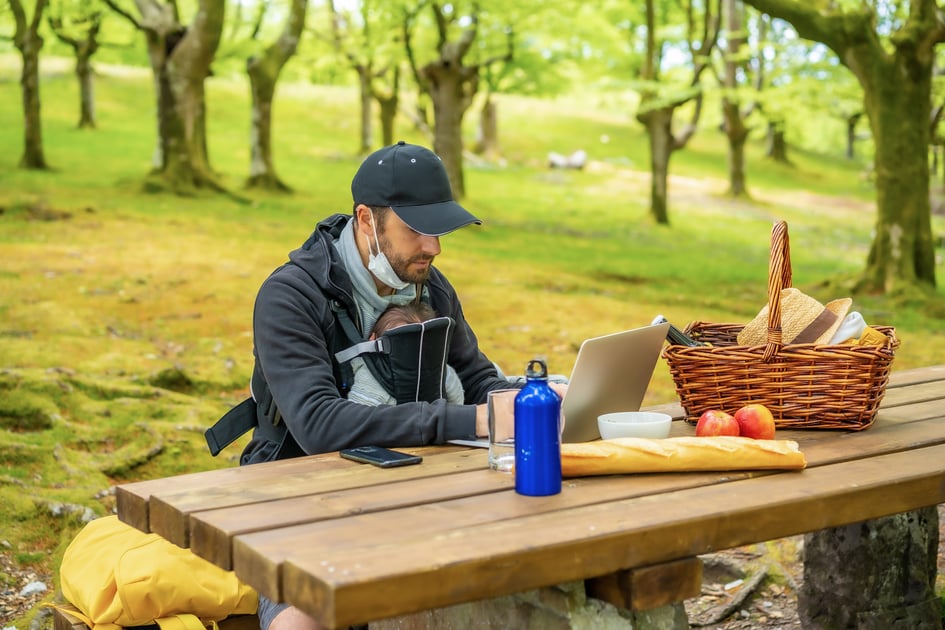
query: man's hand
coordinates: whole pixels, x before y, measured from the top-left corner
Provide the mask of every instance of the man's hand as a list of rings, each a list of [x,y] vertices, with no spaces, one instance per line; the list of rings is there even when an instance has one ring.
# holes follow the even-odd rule
[[[563,399],[566,393],[568,388],[568,384],[562,383],[549,383],[549,386]]]
[[[499,398],[493,400],[493,410],[496,415],[495,424],[496,434],[499,440],[507,439],[514,435],[514,400],[520,390],[515,389],[507,390],[494,390],[488,393],[489,397],[498,396]],[[478,436],[489,436],[489,417],[488,404],[483,405],[477,405],[476,430]]]

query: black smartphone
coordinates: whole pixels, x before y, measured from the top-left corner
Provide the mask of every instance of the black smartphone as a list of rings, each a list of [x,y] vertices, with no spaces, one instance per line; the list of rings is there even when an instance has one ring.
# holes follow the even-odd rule
[[[384,468],[418,464],[422,461],[423,457],[376,446],[363,446],[340,450],[340,457],[363,463],[367,463]]]

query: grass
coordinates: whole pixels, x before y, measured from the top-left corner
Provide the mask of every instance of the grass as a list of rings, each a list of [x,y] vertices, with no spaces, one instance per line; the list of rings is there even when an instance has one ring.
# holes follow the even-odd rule
[[[65,61],[43,63],[43,133],[49,172],[29,172],[16,168],[23,145],[16,58],[0,57],[1,120],[0,198],[0,524],[18,562],[52,574],[86,507],[101,515],[114,508],[113,484],[237,464],[238,445],[214,460],[206,452],[201,432],[245,393],[252,365],[251,317],[254,295],[260,283],[328,212],[350,212],[349,180],[357,165],[356,95],[350,88],[282,85],[275,107],[276,166],[283,179],[297,190],[294,195],[265,195],[240,189],[248,171],[248,91],[241,81],[224,78],[208,80],[211,161],[226,184],[247,197],[247,204],[212,195],[182,198],[141,192],[154,144],[153,95],[147,74],[103,66],[96,81],[99,130],[76,130],[78,89]],[[726,198],[725,148],[712,120],[671,163],[670,227],[654,225],[648,215],[647,141],[626,102],[611,96],[582,95],[543,101],[499,96],[504,164],[467,162],[467,204],[485,223],[444,237],[439,265],[455,284],[484,351],[508,372],[519,372],[534,355],[546,356],[552,372],[568,373],[582,339],[648,323],[659,312],[673,321],[749,321],[765,301],[770,225],[778,217],[790,223],[794,284],[824,301],[834,297],[824,283],[864,267],[875,214],[870,185],[862,178],[863,164],[825,155],[793,148],[791,168],[764,160],[759,143],[748,145],[748,200]],[[855,306],[871,322],[895,325],[903,342],[893,369],[940,363],[945,350],[945,302],[940,288],[934,296],[904,304],[873,296],[856,296]],[[583,172],[548,171],[544,164],[548,151],[566,152],[587,149],[591,162]],[[645,402],[656,404],[676,398],[667,369],[660,361]],[[425,144],[423,137],[399,120],[398,137]],[[945,219],[935,216],[935,234],[945,234]],[[471,145],[475,111],[466,115]]]

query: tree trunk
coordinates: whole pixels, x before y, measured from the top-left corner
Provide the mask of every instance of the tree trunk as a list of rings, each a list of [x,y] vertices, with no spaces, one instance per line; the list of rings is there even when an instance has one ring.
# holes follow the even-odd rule
[[[290,12],[280,37],[258,57],[250,58],[247,62],[247,73],[250,79],[252,103],[251,124],[251,151],[250,174],[246,184],[250,188],[255,187],[289,192],[290,188],[280,180],[274,168],[272,150],[272,113],[275,87],[282,69],[297,50],[298,42],[305,25],[307,0],[293,0]]]
[[[733,102],[726,98],[723,102],[723,116],[725,131],[729,146],[728,155],[729,189],[728,193],[735,198],[746,193],[746,184],[744,154],[744,148],[748,135],[748,131],[744,124],[737,102]]]
[[[637,116],[638,120],[645,125],[649,140],[651,180],[650,195],[650,213],[655,222],[662,225],[668,225],[668,172],[670,159],[674,149],[674,140],[672,135],[671,126],[675,108],[671,107],[651,109]]]
[[[478,90],[480,65],[464,65],[464,57],[476,39],[478,30],[478,5],[474,3],[469,23],[455,40],[448,40],[448,24],[452,21],[451,10],[434,2],[431,6],[439,34],[439,39],[435,47],[438,55],[437,59],[419,68],[415,65],[410,38],[409,18],[405,23],[404,34],[406,52],[418,86],[421,92],[429,95],[433,105],[434,115],[433,150],[441,159],[449,178],[454,198],[458,200],[465,196],[462,126],[463,116],[471,104]],[[504,60],[511,60],[511,47]],[[423,101],[421,93],[417,104]],[[484,60],[485,65],[492,63]]]
[[[172,57],[166,66],[165,83],[170,104],[165,113],[168,117],[164,130],[163,146],[164,160],[162,173],[172,189],[181,192],[206,186],[217,187],[206,150],[206,126],[204,76],[194,76],[191,70],[174,63]]]
[[[871,5],[848,5],[841,19],[821,12],[817,6],[802,0],[743,0],[759,10],[792,23],[801,37],[825,43],[853,73],[863,88],[865,109],[875,143],[874,170],[877,194],[877,220],[866,268],[853,292],[895,293],[915,288],[926,291],[935,287],[935,262],[931,223],[927,148],[929,144],[932,72],[936,45],[945,40],[945,27],[938,3],[933,0],[913,0],[898,22],[891,18],[880,21]]]
[[[379,104],[379,118],[382,135],[382,142],[383,146],[389,146],[394,144],[394,123],[399,105],[398,95],[394,92],[391,97],[376,97]]]
[[[21,92],[24,122],[24,150],[19,163],[20,168],[39,170],[48,169],[43,148],[39,71],[39,55],[44,43],[43,39],[37,31],[47,4],[46,0],[37,0],[31,22],[27,24],[26,16],[19,0],[11,0],[10,4],[16,19],[16,33],[14,37],[14,44],[20,52],[22,60],[21,79]]]
[[[679,89],[677,95],[668,97],[656,91],[646,90],[642,91],[636,118],[646,128],[649,140],[651,177],[650,212],[656,224],[668,225],[668,176],[669,162],[673,152],[685,147],[696,132],[701,115],[703,100],[701,92],[696,93],[686,89]],[[696,21],[690,20],[687,39],[693,62],[691,88],[699,85],[699,77],[707,67],[708,53],[715,47],[719,29],[719,14],[713,16],[712,3],[706,3],[701,21],[704,29],[701,39],[697,42],[697,34],[694,28]],[[645,5],[646,27],[646,52],[638,77],[645,82],[658,81],[663,45],[657,35],[656,7],[654,0],[646,0]],[[693,112],[690,121],[677,136],[673,131],[673,124],[677,109],[694,100]]]
[[[450,181],[453,194],[455,199],[462,199],[465,195],[465,188],[463,168],[463,143],[461,130],[463,112],[458,101],[449,94],[441,94],[433,96],[434,108],[434,151],[442,160]]]
[[[135,0],[143,17],[140,27],[147,35],[149,56],[155,79],[157,99],[158,145],[156,149],[154,175],[171,190],[180,193],[187,193],[204,186],[219,190],[223,190],[210,168],[207,145],[204,83],[221,37],[225,5],[225,0],[201,0],[192,24],[186,29],[177,23],[171,5],[157,5],[147,0]]]
[[[928,124],[931,94],[931,60],[889,58],[885,63],[878,59],[872,59],[870,88],[864,90],[864,99],[875,144],[874,169],[876,180],[878,215],[875,232],[861,286],[864,290],[891,293],[913,283],[935,287],[935,258],[931,224],[931,210],[928,192],[930,184],[927,149],[930,136]],[[914,69],[924,65],[922,72]]]
[[[379,106],[379,121],[382,134],[382,146],[389,146],[394,144],[394,123],[399,106],[400,76],[400,67],[395,64],[391,70],[392,74],[389,91],[382,92],[374,87],[374,83],[371,84],[371,94]],[[386,69],[378,78],[384,77],[388,74]]]
[[[479,124],[477,142],[475,149],[475,153],[482,155],[488,159],[496,159],[500,155],[498,135],[498,116],[497,105],[492,99],[490,94],[488,94],[480,112]]]
[[[790,162],[787,156],[787,144],[784,135],[783,122],[773,122],[769,121],[767,129],[766,142],[766,156],[777,162],[785,164],[789,164]]]
[[[852,160],[855,156],[856,130],[856,126],[862,114],[858,113],[847,118],[846,125],[847,132],[846,153],[847,159]]]
[[[370,152],[373,148],[372,111],[373,97],[371,85],[372,77],[372,72],[371,63],[366,64],[359,64],[355,66],[358,75],[359,87],[360,122],[360,145],[358,151],[358,155],[364,155]]]
[[[79,86],[80,108],[80,115],[77,127],[81,128],[96,128],[94,89],[94,72],[91,62],[92,58],[99,48],[98,39],[102,21],[101,14],[95,13],[87,18],[91,23],[82,37],[72,36],[62,28],[62,19],[57,17],[51,17],[49,22],[53,32],[60,41],[73,49],[76,61],[75,72]]]
[[[265,64],[257,59],[252,59],[246,64],[250,82],[252,108],[251,113],[251,133],[250,140],[251,146],[250,175],[246,183],[246,187],[289,191],[289,187],[280,180],[275,171],[272,159],[272,106],[275,87],[275,79],[267,69]]]
[[[450,181],[454,198],[461,200],[465,195],[463,159],[462,119],[472,97],[464,89],[467,81],[463,67],[454,68],[450,63],[434,63],[424,68],[430,86],[429,93],[433,102],[434,116],[434,151],[442,160]]]
[[[856,628],[864,630],[905,630],[942,628],[941,604],[934,592],[937,566],[938,528],[937,506],[808,534],[804,543],[804,582],[798,597],[798,612],[804,628]]]
[[[31,169],[44,169],[48,168],[44,155],[42,132],[41,106],[39,76],[39,52],[43,44],[42,37],[35,35],[28,38],[25,46],[21,49],[22,57],[21,87],[24,118],[24,152],[19,163],[20,167]]]
[[[76,73],[80,89],[80,118],[78,124],[78,128],[96,128],[94,89],[94,75],[91,63],[91,57],[94,51],[90,51],[83,47],[76,50]]]
[[[738,65],[737,59],[745,42],[745,36],[741,34],[743,7],[738,6],[737,0],[726,0],[725,5],[728,32],[724,79],[725,95],[722,100],[723,120],[723,128],[728,140],[729,148],[728,154],[729,194],[735,198],[746,193],[744,149],[748,134],[740,109],[740,103],[735,95],[738,87],[737,69]]]

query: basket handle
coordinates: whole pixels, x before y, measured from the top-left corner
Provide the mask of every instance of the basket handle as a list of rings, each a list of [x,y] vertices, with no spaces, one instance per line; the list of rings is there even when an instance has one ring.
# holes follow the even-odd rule
[[[772,230],[769,263],[768,290],[768,323],[766,345],[762,360],[767,363],[783,347],[782,333],[781,290],[792,287],[792,274],[787,223],[780,219],[773,226]]]

